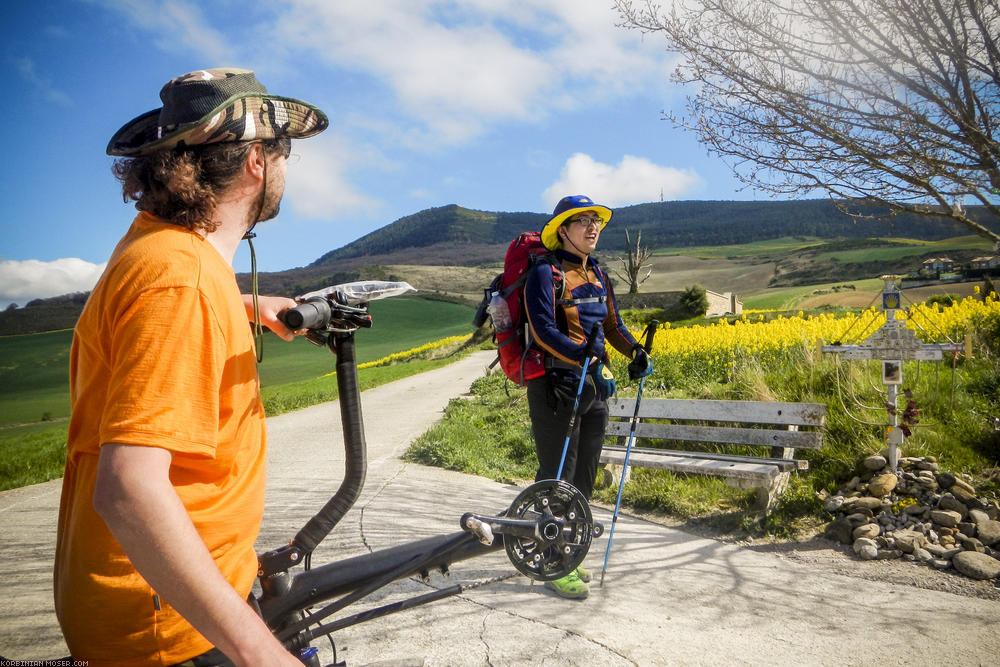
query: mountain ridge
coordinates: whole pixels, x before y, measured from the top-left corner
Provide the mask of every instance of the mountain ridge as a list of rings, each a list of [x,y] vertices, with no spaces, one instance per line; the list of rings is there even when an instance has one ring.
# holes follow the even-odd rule
[[[728,245],[792,236],[864,238],[895,235],[922,240],[937,240],[969,233],[966,228],[946,219],[904,214],[884,219],[858,219],[839,210],[835,201],[824,199],[783,201],[676,201],[639,204],[615,209],[613,218],[602,234],[601,248],[607,250],[625,250],[625,228],[634,234],[641,231],[643,243],[651,248]],[[383,258],[441,244],[456,246],[503,247],[521,231],[540,229],[550,215],[541,213],[483,211],[450,204],[423,210],[401,218],[337,249],[328,251],[304,268],[316,268],[347,260],[378,256]],[[1000,222],[981,207],[970,207],[970,216],[995,231],[1000,231]],[[481,253],[476,251],[459,263],[470,266],[482,262]],[[865,216],[879,215],[879,210],[867,209]]]

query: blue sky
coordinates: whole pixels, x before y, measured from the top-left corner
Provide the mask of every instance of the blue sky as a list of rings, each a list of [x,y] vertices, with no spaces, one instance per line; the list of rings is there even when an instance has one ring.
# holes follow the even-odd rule
[[[332,127],[317,137],[292,144],[300,159],[291,166],[279,219],[258,227],[257,254],[261,271],[298,267],[398,218],[429,207],[454,204],[482,210],[548,212],[564,194],[584,194],[613,207],[660,200],[747,199],[726,165],[660,116],[664,110],[683,108],[685,90],[670,83],[671,59],[660,37],[623,30],[607,0],[375,0],[351,3],[344,0],[231,1],[57,0],[9,3],[4,12],[0,86],[8,103],[2,130],[8,157],[2,164],[5,208],[0,246],[0,306],[90,288],[135,212],[132,204],[124,204],[104,149],[113,133],[131,118],[159,106],[159,87],[176,75],[206,67],[237,66],[252,69],[271,93],[305,99],[327,112]],[[250,270],[245,248],[236,257],[236,271]]]

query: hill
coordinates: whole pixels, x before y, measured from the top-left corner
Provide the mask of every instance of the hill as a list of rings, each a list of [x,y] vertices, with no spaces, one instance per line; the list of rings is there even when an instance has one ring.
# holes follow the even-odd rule
[[[969,233],[964,228],[943,219],[906,215],[884,220],[859,220],[843,213],[829,200],[757,202],[685,201],[642,204],[615,209],[613,223],[606,228],[601,239],[601,249],[622,250],[626,246],[625,229],[642,232],[643,242],[652,248],[731,245],[795,236],[826,238],[861,238],[905,235],[912,239],[937,240]],[[550,216],[536,213],[503,213],[472,210],[455,205],[429,209],[402,218],[339,249],[328,252],[308,266],[313,267],[325,266],[357,258],[378,258],[379,263],[426,263],[415,261],[385,262],[388,257],[404,253],[407,257],[432,254],[427,250],[435,246],[462,247],[462,252],[438,252],[436,264],[475,265],[488,248],[506,245],[518,232],[540,228]],[[1000,221],[990,220],[981,209],[977,216],[983,224],[1000,231]]]
[[[945,220],[903,215],[887,220],[857,220],[843,213],[829,200],[751,202],[693,201],[649,203],[615,209],[615,218],[602,235],[599,253],[608,265],[625,247],[625,230],[642,233],[642,244],[656,250],[654,278],[646,289],[673,289],[699,282],[710,290],[747,292],[752,289],[868,278],[887,272],[908,273],[918,268],[921,258],[945,252],[959,263],[990,249],[981,238],[956,249],[936,242],[967,234],[967,230]],[[259,275],[261,293],[297,295],[330,285],[362,279],[405,279],[422,291],[420,296],[448,300],[476,301],[502,260],[508,242],[521,231],[539,229],[550,216],[541,213],[481,211],[452,205],[427,209],[399,219],[340,248],[326,252],[306,266]],[[44,331],[73,326],[86,294],[37,300],[20,309],[0,313],[0,335]],[[1000,221],[991,218],[979,207],[969,213],[987,227],[1000,231]],[[244,291],[250,290],[250,275],[237,276]],[[679,262],[675,256],[705,258],[701,263]]]
[[[679,255],[686,247],[737,246],[782,238],[853,239],[899,236],[932,242],[969,233],[966,229],[943,219],[903,215],[883,220],[854,218],[840,211],[832,200],[800,201],[681,201],[642,204],[615,209],[615,218],[602,234],[600,252],[610,254],[626,249],[625,230],[642,233],[642,244],[652,248],[669,248]],[[541,213],[480,211],[452,205],[427,209],[399,219],[340,248],[327,252],[305,267],[260,275],[263,290],[273,293],[300,294],[320,287],[356,279],[389,279],[395,265],[474,267],[500,264],[508,242],[522,231],[540,229],[549,216]],[[801,271],[789,266],[784,285],[799,280],[823,278],[815,271]],[[970,215],[985,225],[1000,232],[1000,223],[981,208],[970,209]],[[869,276],[871,268],[859,262],[850,277]],[[249,285],[249,278],[243,275],[240,284]],[[828,262],[826,267],[844,269]],[[459,291],[474,293],[475,289]]]

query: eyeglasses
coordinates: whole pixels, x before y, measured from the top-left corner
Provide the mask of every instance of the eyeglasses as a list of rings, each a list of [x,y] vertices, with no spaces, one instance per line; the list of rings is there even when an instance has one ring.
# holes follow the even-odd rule
[[[585,217],[579,217],[569,220],[570,223],[577,224],[582,227],[587,228],[594,226],[600,228],[603,222],[601,218],[597,217],[583,216]]]

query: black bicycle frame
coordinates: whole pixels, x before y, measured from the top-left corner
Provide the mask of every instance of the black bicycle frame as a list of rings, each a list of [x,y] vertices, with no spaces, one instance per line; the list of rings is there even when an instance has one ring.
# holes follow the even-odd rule
[[[265,621],[292,652],[308,647],[310,641],[344,627],[454,595],[496,579],[464,586],[459,584],[323,624],[323,620],[394,581],[417,575],[426,578],[432,570],[447,573],[451,564],[504,548],[516,569],[534,579],[549,580],[563,576],[584,560],[592,537],[599,536],[603,528],[591,520],[589,504],[571,485],[555,480],[536,483],[521,493],[508,510],[494,517],[467,513],[459,519],[460,531],[419,540],[290,574],[289,569],[309,560],[310,554],[341,520],[359,497],[366,476],[366,446],[354,345],[354,330],[372,325],[365,306],[348,306],[332,298],[312,299],[295,310],[306,310],[306,321],[298,320],[299,312],[286,311],[286,321],[294,328],[309,328],[307,335],[314,343],[327,346],[337,357],[336,369],[346,457],[345,476],[335,494],[288,544],[259,556],[259,581],[262,592],[256,602]],[[331,317],[348,317],[354,328],[327,324]],[[305,614],[305,610],[328,601],[328,605]],[[493,539],[493,533],[500,533],[505,539]],[[315,658],[306,663],[319,665]]]

